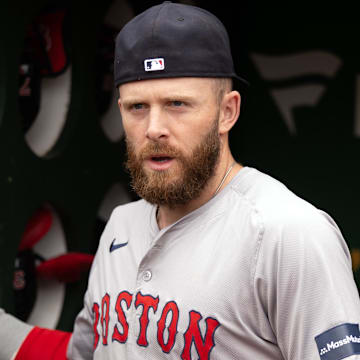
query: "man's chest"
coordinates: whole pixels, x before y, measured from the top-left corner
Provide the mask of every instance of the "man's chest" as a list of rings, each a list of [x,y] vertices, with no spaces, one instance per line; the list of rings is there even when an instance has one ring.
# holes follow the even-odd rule
[[[244,332],[249,316],[249,308],[251,301],[251,275],[254,249],[248,244],[257,236],[244,226],[242,232],[234,231],[233,227],[224,228],[216,221],[192,230],[168,232],[158,239],[143,239],[152,242],[147,247],[132,235],[118,234],[110,246],[108,254],[104,254],[99,271],[93,275],[96,285],[92,290],[95,342],[95,354],[106,352],[117,354],[122,353],[125,358],[132,359],[156,358],[160,355],[170,359],[209,359],[210,355],[229,333],[240,338]]]

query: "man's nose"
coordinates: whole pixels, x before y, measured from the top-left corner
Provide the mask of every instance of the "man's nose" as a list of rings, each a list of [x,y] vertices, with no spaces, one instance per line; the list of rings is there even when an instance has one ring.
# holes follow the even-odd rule
[[[167,126],[166,118],[163,113],[162,115],[161,109],[156,108],[152,108],[149,113],[148,124],[147,130],[146,133],[146,137],[151,140],[156,141],[163,139],[166,139],[169,135],[169,130]]]

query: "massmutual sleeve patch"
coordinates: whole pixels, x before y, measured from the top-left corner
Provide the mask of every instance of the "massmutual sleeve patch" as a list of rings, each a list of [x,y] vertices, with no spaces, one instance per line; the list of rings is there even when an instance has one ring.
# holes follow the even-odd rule
[[[339,360],[344,359],[352,355],[360,354],[360,338],[359,325],[355,324],[345,323],[332,328],[315,337],[316,342],[321,360]]]

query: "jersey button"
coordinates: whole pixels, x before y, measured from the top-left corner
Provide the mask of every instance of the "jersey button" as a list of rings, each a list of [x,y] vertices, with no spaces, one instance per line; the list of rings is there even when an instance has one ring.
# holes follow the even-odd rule
[[[143,280],[146,281],[150,281],[152,277],[152,274],[150,270],[146,270],[143,274]]]

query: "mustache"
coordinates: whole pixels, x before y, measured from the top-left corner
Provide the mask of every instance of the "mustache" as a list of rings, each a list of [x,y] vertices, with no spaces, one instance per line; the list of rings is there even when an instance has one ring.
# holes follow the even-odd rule
[[[143,149],[139,151],[138,156],[137,156],[139,160],[143,160],[148,159],[148,158],[153,156],[160,155],[174,158],[177,157],[182,157],[182,155],[180,151],[174,147],[168,144],[152,142],[152,143],[147,144]],[[132,146],[131,143],[130,146]]]

